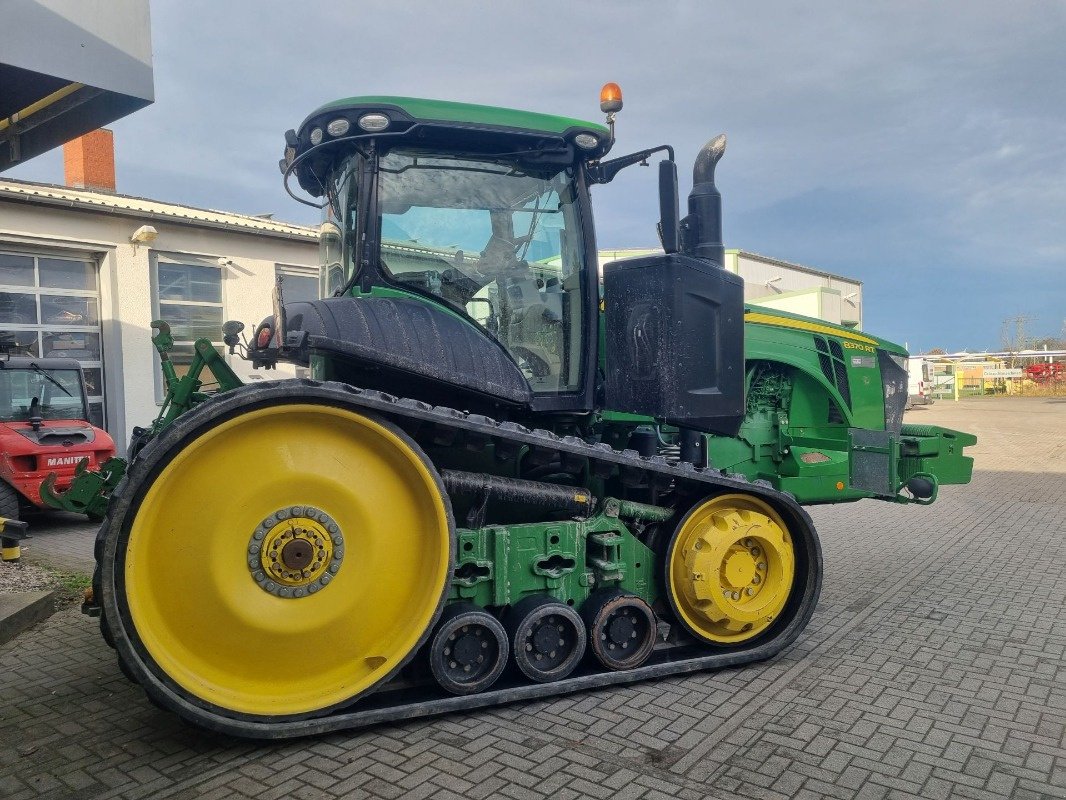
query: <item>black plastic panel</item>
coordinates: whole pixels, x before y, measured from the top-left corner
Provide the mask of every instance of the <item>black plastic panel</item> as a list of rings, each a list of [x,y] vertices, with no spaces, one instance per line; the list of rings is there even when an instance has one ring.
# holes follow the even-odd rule
[[[679,426],[728,435],[735,435],[744,416],[743,279],[703,260],[671,253],[616,262],[605,266],[604,293],[606,308],[606,404],[609,409],[651,416]]]
[[[889,431],[881,431],[853,428],[849,430],[851,467],[850,472],[850,488],[867,491],[881,497],[891,497],[895,496],[894,473],[892,466],[892,448],[893,434]]]
[[[881,373],[885,403],[885,429],[899,435],[903,422],[903,417],[908,397],[908,375],[906,369],[894,361],[887,351],[879,348],[877,351],[879,367]]]
[[[468,390],[513,403],[528,404],[533,394],[521,371],[500,345],[465,321],[429,303],[399,298],[367,297],[363,298],[342,297],[286,304],[287,333],[306,332],[305,357],[315,351],[362,364],[388,368],[437,383],[450,391]],[[419,397],[430,402],[440,402],[444,397],[435,393],[433,397]]]

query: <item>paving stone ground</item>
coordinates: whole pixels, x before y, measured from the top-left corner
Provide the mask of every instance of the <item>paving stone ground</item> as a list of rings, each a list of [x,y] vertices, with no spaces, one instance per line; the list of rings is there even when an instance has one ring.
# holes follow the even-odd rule
[[[71,608],[0,649],[0,798],[312,798],[717,798],[1066,798],[1066,399],[1000,399],[945,402],[909,413],[910,421],[940,424],[978,433],[977,472],[971,486],[947,488],[931,508],[872,502],[812,509],[825,547],[824,592],[812,623],[798,644],[769,663],[316,739],[266,745],[231,740],[194,730],[148,703],[140,690],[123,679],[92,621]],[[34,541],[34,559],[62,558],[71,566],[91,553],[92,528],[63,521]]]

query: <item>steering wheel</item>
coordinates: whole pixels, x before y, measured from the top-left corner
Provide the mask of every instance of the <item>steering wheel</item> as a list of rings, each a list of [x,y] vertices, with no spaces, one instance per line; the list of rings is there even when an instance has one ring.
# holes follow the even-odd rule
[[[527,347],[518,345],[510,347],[510,349],[521,369],[533,378],[544,378],[550,376],[552,371],[551,366],[547,361]]]
[[[450,285],[454,287],[467,298],[471,298],[483,287],[478,282],[455,267],[451,267],[439,272],[439,278],[442,284]]]

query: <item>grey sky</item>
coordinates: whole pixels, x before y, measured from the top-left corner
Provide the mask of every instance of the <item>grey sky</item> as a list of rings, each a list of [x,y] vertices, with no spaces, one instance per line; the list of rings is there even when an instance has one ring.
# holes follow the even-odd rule
[[[642,2],[336,2],[298,3],[154,0],[152,10],[157,103],[115,125],[120,192],[315,223],[314,212],[296,204],[282,192],[277,167],[285,131],[329,99],[358,94],[404,94],[503,105],[600,120],[597,91],[607,79],[621,83],[626,99],[614,154],[664,142],[675,144],[684,176],[699,146],[718,131],[729,133],[729,151],[718,172],[725,203],[726,244],[860,278],[866,285],[866,329],[918,348],[996,348],[1003,317],[1032,313],[1036,335],[1059,334],[1066,310],[1066,4],[967,2],[808,3]],[[655,172],[633,168],[594,195],[601,248],[654,244]],[[61,158],[51,153],[6,174],[33,180],[61,182]]]

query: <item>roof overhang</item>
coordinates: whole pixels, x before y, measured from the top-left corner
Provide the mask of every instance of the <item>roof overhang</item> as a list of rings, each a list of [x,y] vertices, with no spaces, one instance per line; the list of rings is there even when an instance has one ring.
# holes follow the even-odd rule
[[[118,119],[153,102],[154,94],[148,0],[112,0],[102,3],[73,0],[15,0],[4,5],[4,19],[0,29],[0,172]]]

